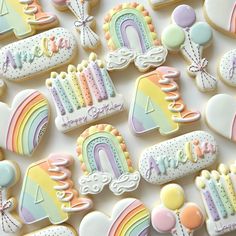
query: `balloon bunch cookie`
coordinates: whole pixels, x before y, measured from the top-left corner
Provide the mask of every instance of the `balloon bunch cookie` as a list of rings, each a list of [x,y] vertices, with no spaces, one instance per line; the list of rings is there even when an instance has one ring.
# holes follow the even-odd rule
[[[100,125],[92,126],[83,132],[77,140],[77,150],[81,164],[81,167],[85,175],[79,178],[80,192],[83,194],[97,194],[101,192],[106,185],[109,185],[110,190],[116,195],[120,195],[126,192],[130,192],[136,190],[139,184],[140,178],[139,172],[133,170],[132,163],[123,138],[117,129],[110,125],[102,124]]]
[[[201,176],[196,178],[196,184],[202,196],[206,211],[208,216],[206,222],[207,229],[210,236],[221,235],[226,233],[231,232],[236,230],[236,224],[235,226],[236,218],[236,194],[235,190],[236,182],[236,163],[229,166],[222,164],[218,167],[218,171],[214,170],[210,172],[206,170],[202,171]]]
[[[162,188],[160,195],[162,205],[158,206],[152,210],[152,214],[151,218],[152,224],[155,230],[160,233],[165,234],[170,234],[174,236],[189,236],[193,235],[194,231],[198,229],[204,224],[205,218],[202,211],[199,206],[194,203],[185,203],[184,191],[180,185],[174,184],[169,184]]]
[[[179,131],[181,125],[195,122],[199,120],[201,116],[199,112],[192,111],[188,110],[184,103],[180,95],[179,90],[178,84],[176,82],[180,76],[180,72],[174,68],[161,66],[154,71],[147,74],[141,76],[137,79],[134,97],[131,106],[129,116],[129,123],[133,131],[137,134],[141,134],[155,130],[159,129],[159,132],[163,135],[168,135]]]
[[[68,68],[68,72],[62,72],[59,74],[55,72],[51,73],[51,78],[46,81],[46,85],[51,94],[57,110],[56,127],[61,131],[66,132],[81,126],[114,114],[124,110],[124,100],[123,96],[117,93],[110,77],[104,64],[101,60],[97,59],[97,55],[91,52],[89,59],[84,61],[76,67],[71,65]]]
[[[212,38],[212,31],[210,27],[207,23],[203,22],[196,22],[196,16],[195,12],[193,8],[187,5],[180,5],[172,12],[172,19],[173,23],[164,30],[162,36],[162,42],[165,47],[169,50],[175,52],[180,51],[189,64],[188,68],[188,72],[195,78],[197,86],[201,92],[206,92],[215,90],[217,86],[217,82],[214,76],[210,75],[206,70],[208,63],[207,59],[202,57],[203,49],[211,44]]]
[[[16,206],[16,202],[15,198],[9,198],[9,188],[10,188],[18,182],[20,176],[20,172],[19,168],[17,164],[13,162],[4,160],[1,160],[0,163],[0,234],[1,236],[5,236],[11,234],[15,234],[19,232],[22,226],[22,224],[20,221],[19,217],[12,213]]]
[[[229,36],[236,37],[236,0],[226,0],[228,1],[222,0],[205,0],[204,5],[204,11],[206,20],[208,21],[210,25],[211,25],[218,30],[223,32],[229,35]]]
[[[29,36],[35,33],[39,28],[39,30],[52,27],[57,24],[57,18],[53,13],[44,12],[41,5],[38,0],[1,0],[0,3],[0,37],[8,35],[13,32],[17,38],[24,38]]]
[[[32,154],[39,144],[47,128],[49,120],[49,109],[47,100],[39,91],[35,90],[24,90],[17,94],[10,108],[4,103],[0,103],[0,115],[1,113],[0,125],[1,134],[0,141],[0,147],[13,152],[17,154],[22,155],[31,156]]]
[[[99,0],[52,0],[55,6],[60,10],[64,10],[68,8],[76,17],[78,19],[73,23],[76,28],[80,33],[80,41],[82,46],[86,49],[95,49],[98,45],[100,42],[99,36],[90,28],[95,24],[94,17],[89,15],[89,8],[95,6],[98,1]]]
[[[71,213],[80,212],[89,209],[92,205],[92,201],[87,198],[82,198],[78,197],[78,192],[73,187],[73,183],[71,179],[71,173],[69,168],[73,163],[73,158],[66,154],[52,154],[46,159],[30,165],[27,170],[25,175],[21,192],[19,207],[20,215],[26,224],[31,224],[48,218],[52,224],[60,224],[68,220]]]
[[[131,198],[127,198],[120,201],[114,206],[112,214],[110,218],[99,211],[95,211],[90,213],[84,217],[81,223],[79,231],[79,236],[90,236],[94,235],[103,236],[148,236],[150,228],[150,215],[149,211],[141,201],[137,199]]]
[[[53,69],[61,66],[69,62],[73,58],[77,51],[77,44],[76,40],[71,32],[63,28],[59,27],[51,30],[46,31],[40,34],[9,44],[5,46],[0,49],[0,74],[2,77],[12,81],[21,81],[27,78],[31,78],[36,79],[35,77],[40,74]]]
[[[143,178],[148,182],[154,184],[163,184],[169,182],[196,172],[211,165],[215,162],[217,155],[217,145],[215,140],[213,136],[203,131],[195,131],[190,133],[182,135],[173,139],[168,140],[155,145],[151,147],[147,148],[142,152],[139,162],[139,171]]]
[[[152,22],[152,19],[148,12],[143,5],[134,2],[132,3],[124,3],[119,5],[111,10],[105,18],[104,29],[105,33],[105,37],[107,41],[108,46],[111,52],[106,56],[106,61],[108,70],[112,70],[123,69],[127,67],[132,62],[134,62],[136,67],[142,72],[146,71],[152,67],[156,67],[164,63],[167,55],[167,51],[160,43],[157,37],[154,26]]]

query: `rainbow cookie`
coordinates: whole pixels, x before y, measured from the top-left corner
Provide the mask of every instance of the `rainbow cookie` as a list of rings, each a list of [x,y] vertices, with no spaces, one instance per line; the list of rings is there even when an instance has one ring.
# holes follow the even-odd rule
[[[25,236],[77,236],[75,229],[68,225],[52,225],[54,226],[50,226],[28,234],[23,235]]]
[[[172,18],[173,24],[169,25],[163,32],[162,37],[162,42],[165,47],[172,52],[176,52],[180,51],[189,64],[188,69],[189,74],[195,78],[197,86],[201,92],[206,92],[215,90],[217,86],[217,82],[215,78],[207,72],[206,67],[207,69],[208,62],[206,58],[202,58],[203,50],[205,47],[209,46],[212,41],[212,30],[208,24],[204,22],[196,22],[196,16],[195,12],[193,8],[187,5],[180,5],[172,12]]]
[[[91,29],[94,24],[95,24],[94,17],[89,15],[89,10],[90,8],[95,6],[98,1],[99,0],[52,0],[55,6],[60,10],[64,10],[68,8],[76,17],[78,19],[73,23],[76,28],[80,33],[80,39],[82,47],[86,49],[94,49],[99,45],[100,41],[99,36]]]
[[[227,84],[231,86],[236,87],[236,49],[233,49],[224,54],[221,59],[220,62],[218,69],[221,79]]]
[[[119,5],[110,11],[105,18],[104,29],[107,42],[109,48],[111,52],[107,55],[106,59],[107,65],[108,70],[125,69],[132,62],[134,62],[137,68],[142,72],[146,71],[152,67],[156,67],[164,63],[167,55],[167,51],[160,43],[157,37],[154,26],[148,12],[145,10],[144,6],[137,3],[125,3]]]
[[[46,71],[52,70],[54,68],[59,67],[69,62],[73,58],[77,51],[77,44],[76,40],[71,32],[63,28],[55,28],[53,29],[20,41],[18,41],[1,48],[0,51],[0,75],[5,78],[9,80],[15,81],[19,81],[23,80],[27,78],[32,78],[36,79],[37,75]]]
[[[163,66],[156,69],[156,70],[145,75],[140,76],[137,80],[134,98],[131,107],[129,117],[129,122],[132,129],[136,134],[142,134],[159,128],[159,132],[163,135],[171,134],[179,131],[181,125],[191,123],[196,121],[200,119],[200,113],[191,111],[187,109],[183,101],[180,96],[179,91],[178,85],[175,81],[179,79],[180,73],[177,69],[169,67],[163,67]]]
[[[49,28],[55,26],[58,22],[57,18],[54,14],[50,13],[44,12],[38,0],[0,0],[0,37],[5,36],[13,32],[17,38],[24,38],[34,34],[38,30]]]
[[[49,110],[48,103],[45,97],[39,92],[35,90],[24,90],[16,95],[10,109],[5,103],[0,103],[0,112],[1,116],[0,123],[1,136],[0,141],[0,147],[21,155],[31,156],[32,154],[39,144],[40,141],[46,130],[49,118]]]
[[[218,94],[209,99],[207,103],[205,110],[205,115],[206,121],[210,128],[212,129],[219,134],[231,140],[236,142],[236,99],[233,97],[227,94]]]
[[[81,126],[114,114],[124,110],[124,99],[122,95],[116,93],[113,83],[103,63],[99,60],[97,58],[96,54],[92,53],[91,54],[88,61],[84,61],[76,67],[69,65],[67,73],[63,72],[59,74],[55,72],[51,73],[51,78],[46,81],[46,85],[52,96],[56,107],[58,116],[55,121],[57,128],[61,131],[65,132]]]
[[[206,170],[202,171],[201,176],[196,178],[196,184],[201,194],[205,207],[207,213],[207,217],[206,224],[208,232],[210,236],[222,235],[226,233],[231,232],[236,230],[236,194],[235,190],[236,186],[236,165],[234,164],[229,167],[223,164],[222,163],[219,167],[218,171],[214,170],[210,172]]]
[[[204,5],[204,12],[206,20],[215,28],[218,30],[223,32],[233,37],[236,37],[236,0],[226,0],[228,1],[222,0],[205,0]]]
[[[19,168],[17,164],[10,161],[2,160],[4,161],[0,161],[0,234],[1,236],[12,235],[16,235],[20,230],[22,226],[21,221],[20,223],[19,217],[14,214],[11,213],[14,209],[16,206],[16,202],[15,198],[9,198],[8,189],[10,188],[18,182],[20,176],[20,172]]]
[[[68,220],[70,213],[83,211],[93,206],[91,200],[84,198],[79,198],[78,193],[73,187],[73,183],[71,179],[71,173],[69,168],[73,163],[73,159],[71,156],[64,154],[51,154],[47,159],[40,161],[29,166],[25,176],[21,193],[19,209],[21,217],[26,224],[31,224],[48,218],[52,224],[60,224]]]
[[[176,3],[182,0],[149,0],[150,3],[154,9],[158,9],[162,7],[168,6],[168,5]]]
[[[120,195],[126,192],[134,191],[138,187],[140,179],[140,175],[138,171],[134,171],[132,165],[124,140],[119,131],[110,125],[101,124],[99,125],[93,126],[83,132],[77,140],[77,150],[81,164],[81,167],[85,175],[79,178],[80,192],[83,194],[98,194],[103,190],[104,186],[109,184],[110,190],[116,195]]]
[[[114,206],[113,211],[111,218],[98,211],[95,211],[90,213],[84,217],[81,223],[79,233],[80,236],[90,236],[94,235],[103,236],[149,236],[150,220],[150,215],[149,211],[142,202],[136,199],[132,198],[127,198],[120,201]]]
[[[174,236],[192,236],[195,230],[199,229],[203,225],[205,218],[202,211],[199,206],[194,203],[185,203],[184,191],[180,185],[174,184],[165,185],[161,190],[160,196],[162,204],[153,209],[151,218],[152,224],[154,229],[161,234],[170,234]]]
[[[196,131],[162,142],[151,147],[147,148],[142,152],[141,157],[139,161],[139,171],[143,178],[148,182],[154,184],[163,184],[171,181],[194,173],[207,167],[211,165],[215,162],[217,155],[217,145],[215,140],[213,136],[203,131]]]

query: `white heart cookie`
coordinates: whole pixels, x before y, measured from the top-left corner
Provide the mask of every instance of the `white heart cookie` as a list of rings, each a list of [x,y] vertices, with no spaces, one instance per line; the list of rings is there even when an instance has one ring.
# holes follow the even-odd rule
[[[209,126],[216,132],[231,140],[236,141],[236,99],[233,97],[229,95],[225,94],[218,94],[211,98],[208,102],[205,111],[206,120]]]
[[[46,130],[48,122],[49,114],[48,102],[44,96],[39,92],[35,90],[25,90],[17,94],[10,109],[5,103],[0,103],[0,115],[1,113],[0,126],[1,133],[0,142],[0,147],[16,153],[21,155],[25,155],[30,156],[34,151],[37,147],[42,137]]]
[[[230,35],[234,37],[236,37],[236,0],[226,0],[228,1],[222,0],[205,0],[204,6],[204,10],[205,16],[207,20],[212,26],[221,31],[223,31]]]
[[[219,71],[221,79],[226,83],[231,86],[236,86],[236,49],[233,49],[226,53],[225,53],[221,59],[219,67]]]
[[[132,198],[128,198],[120,201],[115,205],[111,218],[102,213],[97,211],[90,213],[84,217],[81,223],[79,233],[80,236],[122,236],[120,235],[127,236],[139,236],[137,235],[147,236],[149,235],[150,219],[150,214],[147,208],[143,204],[142,202],[136,199]]]

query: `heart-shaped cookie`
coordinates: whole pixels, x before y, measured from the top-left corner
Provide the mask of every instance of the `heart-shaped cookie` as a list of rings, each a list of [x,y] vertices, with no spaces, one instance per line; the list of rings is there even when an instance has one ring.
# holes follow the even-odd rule
[[[233,97],[229,95],[225,94],[218,94],[213,97],[208,101],[205,112],[206,120],[208,124],[213,130],[227,138],[236,141],[236,99]]]
[[[17,94],[10,109],[5,103],[0,103],[0,128],[1,132],[0,143],[0,147],[21,155],[31,156],[34,151],[37,147],[42,137],[46,130],[48,122],[49,114],[49,110],[48,103],[46,99],[39,91],[33,90],[25,90]]]
[[[100,236],[139,236],[137,235],[147,236],[149,235],[150,219],[150,214],[147,208],[143,204],[142,202],[136,199],[132,198],[128,198],[120,201],[114,206],[112,217],[110,218],[102,213],[97,211],[90,213],[84,217],[81,223],[80,227],[80,231],[79,236],[89,236],[93,235]]]

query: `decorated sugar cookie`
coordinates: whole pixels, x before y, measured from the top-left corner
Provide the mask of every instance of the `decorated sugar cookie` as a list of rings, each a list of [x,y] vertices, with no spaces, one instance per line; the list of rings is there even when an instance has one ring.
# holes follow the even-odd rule
[[[57,23],[57,18],[53,13],[44,12],[41,5],[38,0],[1,0],[0,3],[0,37],[5,36],[13,32],[17,38],[24,38],[34,34],[36,30],[41,29],[49,28],[55,26]]]
[[[168,5],[176,3],[180,1],[181,0],[149,0],[150,3],[154,9],[158,9],[162,7],[168,6]]]
[[[24,235],[25,236],[77,236],[75,229],[68,225],[53,225],[31,233]]]
[[[224,54],[220,61],[219,67],[219,71],[221,79],[226,83],[231,86],[236,87],[236,49],[234,49]]]
[[[17,164],[10,161],[2,160],[4,161],[0,161],[0,235],[2,236],[13,235],[17,234],[20,230],[22,226],[21,221],[20,223],[19,217],[12,213],[16,207],[16,202],[15,198],[9,198],[9,188],[10,188],[18,182],[20,176],[20,172],[19,168]]]
[[[81,44],[84,48],[89,49],[95,49],[98,45],[100,42],[99,36],[91,29],[95,22],[94,17],[89,15],[89,11],[92,6],[95,6],[98,1],[99,0],[52,0],[56,7],[60,10],[64,10],[67,8],[75,15],[77,19],[74,23],[75,28],[80,32],[80,38]]]
[[[222,0],[205,0],[204,5],[204,10],[205,16],[208,22],[214,27],[218,30],[224,32],[229,35],[233,37],[236,37],[236,0],[226,0],[228,1]]]
[[[133,101],[131,105],[129,117],[129,122],[132,129],[136,134],[142,134],[150,131],[159,129],[159,131],[162,135],[166,135],[174,133],[179,131],[181,125],[191,123],[199,120],[201,116],[199,112],[192,111],[188,110],[180,96],[179,91],[178,84],[175,82],[180,78],[180,73],[177,69],[169,67],[162,67],[164,66],[158,68],[154,71],[147,74],[141,76],[137,79],[134,97]]]
[[[77,50],[77,44],[73,34],[69,31],[63,28],[55,28],[53,29],[20,41],[18,41],[1,48],[0,51],[0,75],[5,78],[9,80],[16,81],[20,81],[29,78],[37,79],[37,75],[46,71],[52,70],[54,68],[59,67],[67,63],[72,59],[75,54]]]
[[[138,171],[134,171],[132,165],[129,153],[128,153],[126,145],[123,138],[117,129],[109,125],[102,124],[100,125],[92,126],[81,134],[77,141],[77,150],[81,164],[81,167],[85,175],[79,178],[80,193],[85,194],[97,194],[101,192],[106,185],[109,185],[110,190],[116,195],[120,195],[126,192],[130,192],[136,190],[139,184],[140,179],[140,175]]]
[[[189,64],[188,68],[188,72],[195,78],[197,86],[201,92],[206,92],[215,90],[217,86],[217,82],[214,76],[211,75],[206,71],[208,63],[207,59],[202,57],[203,49],[211,44],[212,38],[212,31],[210,27],[207,23],[203,22],[196,22],[196,16],[195,12],[193,8],[187,5],[180,5],[173,11],[172,15],[172,19],[173,23],[164,30],[162,36],[162,41],[164,46],[168,48],[168,50],[175,52],[180,51]]]
[[[167,55],[167,51],[160,43],[157,37],[154,26],[150,15],[143,6],[137,3],[125,3],[119,5],[113,9],[109,12],[105,19],[104,27],[105,35],[110,52],[106,57],[107,66],[108,70],[125,69],[132,62],[134,62],[137,68],[142,72],[146,71],[152,67],[157,67],[164,63]]]
[[[64,154],[52,154],[46,159],[40,161],[29,166],[24,178],[23,185],[21,192],[19,207],[21,217],[26,224],[31,224],[48,218],[52,224],[60,224],[68,220],[71,213],[79,212],[88,209],[92,206],[91,200],[84,198],[80,198],[77,191],[73,187],[73,183],[71,179],[71,173],[69,168],[73,163],[73,159],[71,156]]]
[[[80,225],[79,234],[81,236],[89,236],[93,235],[104,236],[139,236],[137,235],[147,236],[149,235],[150,221],[150,214],[148,209],[144,205],[141,201],[133,198],[127,198],[120,201],[114,206],[112,215],[109,217],[103,213],[96,211],[90,213],[84,217]]]
[[[123,96],[117,93],[105,66],[102,61],[98,60],[96,54],[92,53],[90,56],[88,61],[84,61],[76,67],[69,65],[67,73],[63,72],[59,74],[55,72],[51,73],[51,78],[46,81],[46,85],[52,95],[57,111],[57,117],[55,121],[57,127],[60,131],[65,132],[103,118],[121,111],[124,109],[124,101]]]
[[[4,103],[0,103],[0,112],[1,116],[0,123],[1,136],[0,139],[0,147],[13,152],[17,154],[22,155],[31,156],[34,151],[37,147],[46,130],[48,122],[49,116],[49,110],[48,103],[45,97],[39,92],[35,90],[24,90],[16,95],[10,108]]]
[[[226,233],[231,232],[236,230],[236,224],[235,226],[236,218],[236,194],[235,190],[236,182],[236,164],[229,166],[222,164],[219,167],[218,171],[214,170],[210,172],[206,170],[202,171],[201,176],[196,178],[196,184],[201,194],[205,207],[207,214],[207,218],[206,222],[207,230],[210,236],[222,235]]]
[[[205,110],[205,117],[208,124],[210,128],[211,128],[216,132],[233,141],[236,141],[236,99],[233,97],[227,94],[218,94],[214,96],[207,102],[207,104]]]
[[[194,203],[185,203],[184,191],[180,185],[174,184],[169,184],[162,188],[160,195],[162,205],[158,206],[153,209],[151,219],[154,229],[158,232],[162,234],[167,234],[175,236],[192,236],[195,230],[199,229],[203,225],[205,218],[202,211],[198,205]]]
[[[195,131],[190,133],[162,142],[151,147],[145,149],[142,153],[139,162],[139,171],[143,178],[148,182],[154,184],[163,184],[169,182],[196,172],[205,168],[211,165],[215,162],[217,155],[217,145],[215,140],[213,136],[203,131]]]

